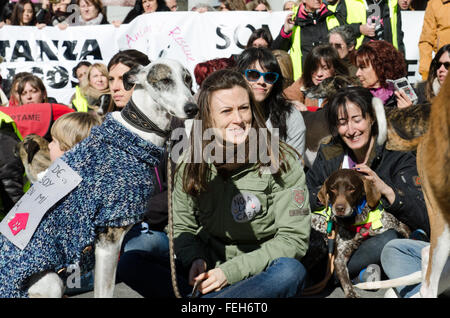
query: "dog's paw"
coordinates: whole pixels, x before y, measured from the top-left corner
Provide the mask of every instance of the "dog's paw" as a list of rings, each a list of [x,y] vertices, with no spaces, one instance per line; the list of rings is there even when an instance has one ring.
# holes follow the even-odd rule
[[[354,291],[356,290],[349,290],[351,291],[347,291],[345,294],[346,298],[362,298]]]

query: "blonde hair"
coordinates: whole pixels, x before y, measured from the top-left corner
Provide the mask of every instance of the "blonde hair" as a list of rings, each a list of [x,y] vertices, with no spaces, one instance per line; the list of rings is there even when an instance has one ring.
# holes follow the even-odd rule
[[[109,74],[108,70],[105,64],[99,63],[93,63],[88,69],[85,76],[82,80],[80,84],[80,88],[82,95],[86,98],[88,102],[89,108],[98,113],[100,106],[96,104],[101,95],[110,94],[109,81],[108,82]],[[101,74],[105,76],[107,80],[107,86],[104,90],[99,90],[90,85],[90,79],[91,73],[94,68],[98,70]]]
[[[87,70],[86,75],[81,82],[80,85],[82,92],[86,92],[87,91],[89,87],[93,89],[91,85],[90,84],[90,77],[92,69],[95,68],[100,71],[102,75],[106,76],[107,80],[109,76],[108,68],[107,70],[107,66],[101,63],[95,63],[91,65],[90,65]],[[108,82],[108,88],[107,88],[109,91],[109,84]]]
[[[285,82],[283,84],[283,88],[285,88],[289,86],[294,82],[293,69],[293,64],[291,59],[290,54],[283,50],[273,50],[272,52],[273,54],[277,60],[279,65]]]
[[[57,140],[59,143],[61,151],[67,151],[84,139],[90,134],[92,127],[96,126],[101,124],[101,119],[97,115],[89,113],[83,112],[73,112],[64,115],[60,117],[54,122],[52,126],[51,131],[52,138]]]

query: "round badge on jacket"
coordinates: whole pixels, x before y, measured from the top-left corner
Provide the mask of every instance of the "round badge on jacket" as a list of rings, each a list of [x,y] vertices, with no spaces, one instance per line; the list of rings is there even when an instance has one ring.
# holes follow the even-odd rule
[[[253,219],[257,213],[261,212],[261,204],[258,198],[254,194],[248,193],[239,193],[233,197],[232,201],[231,208],[232,215],[235,221],[241,223],[247,222]]]

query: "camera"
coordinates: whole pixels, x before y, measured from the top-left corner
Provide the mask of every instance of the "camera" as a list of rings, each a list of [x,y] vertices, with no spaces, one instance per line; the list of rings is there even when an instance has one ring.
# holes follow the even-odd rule
[[[393,86],[395,90],[401,90],[405,92],[408,97],[409,97],[413,104],[417,104],[418,98],[414,90],[406,77],[403,77],[396,80],[386,80],[386,82]]]

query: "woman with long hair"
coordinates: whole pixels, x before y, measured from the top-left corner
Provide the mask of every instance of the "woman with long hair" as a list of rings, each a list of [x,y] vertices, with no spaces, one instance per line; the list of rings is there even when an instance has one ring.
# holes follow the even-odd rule
[[[271,51],[265,48],[261,48],[252,47],[243,51],[237,59],[237,64],[236,69],[243,74],[252,89],[256,101],[261,107],[266,124],[269,129],[278,128],[280,138],[299,152],[303,157],[305,150],[305,133],[306,129],[302,115],[294,107],[283,95],[283,86],[284,78],[277,60]]]
[[[303,169],[293,149],[282,142],[272,144],[270,132],[260,133],[265,127],[265,119],[253,97],[253,92],[241,74],[227,68],[213,73],[203,81],[198,100],[199,112],[196,118],[200,124],[198,132],[203,136],[196,136],[197,128],[192,130],[190,141],[191,149],[177,167],[174,180],[173,205],[173,223],[178,287],[182,296],[188,296],[196,284],[199,293],[192,296],[206,298],[260,298],[294,297],[301,290],[306,274],[304,267],[299,260],[306,252],[310,229],[310,217]],[[123,253],[118,269],[119,279],[145,297],[174,297],[170,286],[171,274],[168,257],[155,257],[139,251]],[[208,143],[216,150],[213,156],[203,155],[197,162],[195,147],[209,132],[213,132],[214,139]],[[270,160],[266,162],[260,157],[252,158],[254,153],[266,152]],[[218,153],[229,150],[231,154],[226,163]],[[252,143],[251,132],[255,132],[260,142]],[[238,151],[241,147],[247,150],[241,158]],[[127,267],[122,267],[125,258]],[[280,167],[273,170],[269,167]]]

